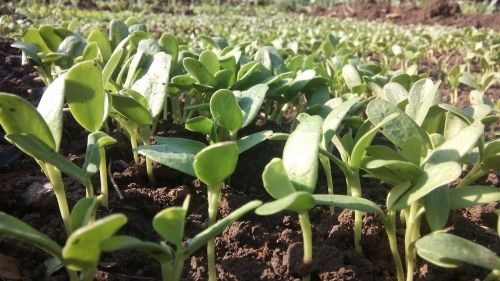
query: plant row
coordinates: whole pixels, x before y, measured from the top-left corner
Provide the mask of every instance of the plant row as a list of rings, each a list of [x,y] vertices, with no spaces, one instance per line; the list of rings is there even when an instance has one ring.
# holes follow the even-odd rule
[[[484,141],[485,126],[498,121],[500,108],[484,96],[486,89],[495,82],[496,74],[486,70],[487,79],[470,94],[471,107],[461,109],[443,102],[438,88],[440,84],[403,65],[370,62],[349,50],[350,43],[331,35],[317,44],[321,51],[305,55],[289,49],[266,46],[257,48],[251,43],[231,44],[222,36],[199,36],[193,49],[183,44],[169,32],[156,39],[136,17],[124,21],[112,20],[107,31],[95,29],[86,34],[75,32],[73,26],[46,25],[28,28],[12,46],[22,50],[24,62],[34,66],[47,86],[37,107],[15,95],[0,92],[0,124],[5,132],[5,138],[34,159],[52,185],[68,237],[63,247],[21,221],[4,213],[0,213],[0,232],[31,242],[52,255],[49,271],[65,266],[71,280],[93,280],[101,253],[131,248],[148,254],[160,263],[164,280],[179,280],[185,259],[206,244],[209,280],[216,280],[215,253],[215,237],[234,221],[249,211],[264,216],[290,210],[298,214],[303,240],[303,280],[309,280],[309,270],[313,259],[312,234],[309,211],[317,205],[355,210],[354,249],[361,254],[362,218],[364,213],[375,213],[384,224],[394,263],[397,281],[412,281],[417,255],[441,266],[454,267],[465,261],[492,270],[487,280],[499,278],[500,258],[487,248],[444,232],[450,211],[500,200],[499,188],[474,184],[477,179],[500,167],[500,138]],[[106,148],[117,142],[110,134],[110,126],[124,131],[130,142],[135,163],[143,156],[149,180],[154,185],[153,161],[199,179],[207,187],[208,228],[183,244],[184,225],[189,204],[189,195],[181,207],[170,207],[158,213],[153,220],[153,227],[164,240],[159,243],[116,234],[127,221],[124,215],[116,214],[96,219],[97,208],[108,208],[108,184]],[[272,158],[262,173],[263,185],[274,201],[263,203],[255,199],[217,221],[222,186],[235,170],[239,155],[266,140],[285,142],[282,158]],[[78,166],[59,153],[65,110],[89,133],[84,165]],[[384,207],[363,198],[362,177],[375,178],[391,187]],[[167,119],[205,137],[203,142],[190,139],[155,136],[159,120]],[[295,114],[288,133],[267,131],[241,136],[240,130],[259,120],[281,124],[288,111]],[[70,211],[61,174],[77,179],[86,190],[86,195]],[[332,169],[339,169],[345,177],[348,194],[333,194]],[[323,169],[327,183],[328,194],[315,194],[319,169]],[[403,223],[405,231],[403,254],[398,248],[396,225],[398,220]],[[426,223],[433,232],[422,237],[420,227]],[[463,167],[469,167],[456,188],[449,185],[462,175]],[[92,179],[98,172],[100,181],[97,189]],[[385,139],[384,145],[371,143],[377,138]],[[400,60],[398,56],[388,56],[389,60]]]

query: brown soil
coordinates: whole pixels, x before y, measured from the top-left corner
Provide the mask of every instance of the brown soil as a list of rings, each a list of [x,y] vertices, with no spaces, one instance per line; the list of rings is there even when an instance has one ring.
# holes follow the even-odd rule
[[[206,188],[195,179],[168,168],[155,165],[155,172],[158,182],[155,186],[148,185],[144,164],[133,164],[127,139],[118,130],[112,133],[119,143],[107,151],[111,164],[113,177],[124,196],[123,200],[119,199],[116,192],[110,191],[110,210],[99,209],[98,217],[114,213],[124,213],[129,221],[120,233],[151,241],[160,241],[160,237],[152,230],[151,221],[156,213],[169,206],[180,205],[187,194],[191,194],[191,201],[186,230],[186,239],[191,238],[206,227]],[[218,276],[220,280],[266,280],[270,281],[297,280],[301,273],[301,235],[296,213],[285,212],[273,216],[263,217],[250,213],[227,229],[216,239]],[[393,281],[395,275],[385,232],[379,218],[371,215],[364,216],[362,242],[363,254],[356,254],[353,248],[353,215],[351,211],[338,210],[332,215],[327,208],[315,208],[310,212],[314,238],[314,261],[311,267],[311,280]],[[62,244],[66,239],[55,199],[45,178],[32,160],[20,154],[15,160],[0,168],[0,210],[21,219]],[[230,181],[231,185],[223,187],[223,196],[219,211],[219,217],[225,216],[242,204],[254,199],[270,200],[261,183],[262,170],[271,158],[281,156],[284,143],[268,141],[244,153],[240,157],[236,171]],[[100,263],[96,281],[108,281],[161,280],[160,267],[155,261],[140,253],[133,251],[122,251],[103,255]],[[1,236],[0,241],[0,263],[8,263],[11,268],[10,273],[24,280],[68,280],[63,270],[46,277],[43,261],[49,257],[31,245]],[[448,225],[453,227],[452,232],[486,246],[496,252],[500,252],[500,239],[493,232],[496,226],[495,204],[456,211],[451,214]],[[36,103],[44,85],[34,80],[33,69],[19,65],[19,52],[11,49],[9,40],[0,39],[0,75],[17,73],[4,81],[17,81],[26,76],[26,83],[0,85],[15,85],[2,90],[16,93]],[[472,280],[485,277],[488,272],[480,268],[467,265],[452,270],[439,268],[419,260],[415,280],[419,281],[456,280]],[[86,135],[69,116],[65,122],[66,141],[62,145],[61,152],[80,165],[85,148]],[[206,257],[203,248],[186,261],[182,280],[206,280]],[[364,196],[383,206],[388,190],[385,186],[370,180],[364,180]],[[202,141],[201,137],[168,122],[159,125],[160,135],[194,138]],[[85,195],[83,187],[67,177],[64,181],[70,206]],[[336,193],[345,194],[345,183],[340,171],[333,169]],[[268,122],[265,126],[253,126],[244,130],[243,135],[266,129],[279,131],[280,127]],[[0,139],[0,159],[5,159],[5,152],[13,147]],[[487,184],[499,185],[497,175],[491,174],[489,178],[481,179]],[[324,175],[320,172],[317,191],[326,190]],[[401,242],[404,234],[401,227],[398,231],[398,237]]]
[[[423,7],[417,7],[412,4],[404,4],[392,7],[385,3],[374,3],[374,1],[368,1],[364,4],[346,5],[342,5],[331,8],[311,7],[300,9],[292,9],[298,12],[303,12],[315,15],[320,15],[337,17],[342,18],[354,18],[364,20],[390,21],[399,24],[423,24],[430,25],[434,24],[449,25],[460,27],[467,27],[472,26],[478,28],[490,28],[496,30],[500,30],[500,11],[490,15],[483,15],[463,14],[460,9],[459,5],[454,1],[440,0],[434,0]]]

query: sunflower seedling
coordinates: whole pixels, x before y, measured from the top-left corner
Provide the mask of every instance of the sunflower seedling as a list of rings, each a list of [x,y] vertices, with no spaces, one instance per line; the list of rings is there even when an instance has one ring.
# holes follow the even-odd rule
[[[132,248],[145,253],[149,255],[160,263],[162,272],[162,280],[167,281],[176,281],[180,280],[185,261],[187,259],[210,240],[213,239],[234,222],[248,212],[254,209],[262,203],[257,200],[251,201],[242,206],[224,218],[218,221],[211,226],[196,235],[190,240],[183,244],[184,231],[185,223],[189,205],[190,196],[188,195],[184,201],[182,207],[169,207],[158,213],[153,220],[153,228],[165,240],[159,243],[143,241],[130,236],[115,236],[105,241],[103,251],[114,251],[128,248]]]

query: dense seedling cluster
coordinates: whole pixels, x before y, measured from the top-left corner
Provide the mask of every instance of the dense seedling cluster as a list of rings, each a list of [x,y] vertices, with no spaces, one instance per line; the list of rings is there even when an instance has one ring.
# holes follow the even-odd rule
[[[201,35],[187,45],[171,33],[162,33],[158,40],[141,21],[132,17],[125,21],[111,20],[108,29],[93,29],[85,33],[76,32],[74,25],[29,27],[12,46],[22,50],[24,60],[38,70],[47,87],[37,108],[16,95],[0,92],[0,123],[8,140],[34,159],[52,185],[68,237],[64,247],[9,214],[0,213],[0,232],[30,242],[52,255],[51,264],[65,267],[71,280],[93,280],[101,252],[135,249],[151,256],[161,265],[163,280],[179,280],[185,260],[202,246],[207,245],[208,280],[216,281],[215,237],[233,222],[250,211],[265,216],[288,210],[298,214],[303,240],[302,280],[308,280],[314,255],[309,211],[317,205],[355,210],[354,247],[361,254],[363,213],[375,213],[385,226],[398,281],[412,281],[417,256],[448,268],[466,262],[493,270],[486,280],[500,278],[500,260],[494,253],[474,243],[444,232],[450,211],[500,200],[499,188],[473,184],[491,170],[500,169],[500,141],[497,136],[485,141],[485,125],[499,121],[500,107],[485,97],[486,90],[498,80],[498,36],[467,30],[482,44],[480,53],[471,53],[470,61],[480,59],[482,72],[476,76],[470,73],[469,65],[452,67],[444,81],[433,81],[417,69],[418,61],[434,50],[468,47],[453,34],[443,39],[431,36],[433,29],[417,28],[399,38],[387,38],[395,28],[387,26],[351,40],[352,22],[336,22],[344,31],[324,36],[300,30],[303,22],[299,22],[297,42],[290,36],[263,33],[256,43],[241,34],[229,38]],[[145,164],[150,183],[154,185],[153,161],[199,179],[207,188],[208,223],[205,230],[184,243],[184,230],[190,199],[188,195],[182,206],[166,208],[154,217],[152,226],[163,240],[157,243],[117,233],[127,220],[123,213],[96,218],[98,208],[108,206],[106,147],[116,144],[109,126],[120,129],[129,138],[135,162]],[[254,199],[217,221],[222,187],[235,170],[239,155],[266,140],[285,142],[282,158],[272,158],[262,173],[263,185],[274,201],[264,203]],[[84,165],[80,167],[58,152],[61,143],[64,111],[68,111],[89,135]],[[384,207],[363,198],[362,176],[377,179],[391,187]],[[167,118],[201,136],[198,140],[156,136],[159,121]],[[86,195],[70,211],[61,174],[77,179],[86,190]],[[291,112],[293,116],[286,132],[261,131],[241,137],[240,130],[258,121],[281,124]],[[455,107],[460,82],[472,87],[470,106],[463,109]],[[345,177],[348,194],[333,194],[332,169],[339,169]],[[315,193],[320,165],[326,177],[328,194]],[[396,225],[398,218],[405,226],[403,254],[398,248]],[[447,83],[453,92],[451,103],[444,103],[439,89],[440,83]],[[92,178],[99,171],[100,188],[93,187]],[[432,232],[421,238],[422,224],[427,224]],[[449,185],[459,179],[463,171],[468,171],[456,187]],[[272,45],[261,46],[269,38],[275,38]],[[358,56],[372,52],[372,57]]]

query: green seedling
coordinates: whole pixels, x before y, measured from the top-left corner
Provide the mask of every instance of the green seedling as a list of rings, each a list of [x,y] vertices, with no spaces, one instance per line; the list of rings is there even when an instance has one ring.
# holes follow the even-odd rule
[[[437,133],[430,137],[426,131],[433,129],[431,120],[436,115],[432,114],[436,107],[428,100],[436,100],[432,95],[427,95],[419,108],[412,109],[412,104],[418,100],[416,97],[410,98],[405,113],[389,102],[378,99],[371,102],[366,109],[369,120],[376,126],[395,111],[400,116],[381,127],[381,131],[399,150],[381,146],[372,146],[367,148],[368,156],[363,159],[361,167],[375,177],[394,185],[387,199],[387,207],[389,212],[402,211],[406,225],[405,246],[405,251],[407,274],[407,280],[412,280],[415,257],[414,243],[420,234],[421,215],[425,212],[428,223],[433,230],[442,229],[446,223],[450,209],[450,190],[447,185],[461,175],[461,161],[473,148],[478,142],[484,130],[484,125],[476,122],[464,128],[458,133],[446,138],[440,136],[440,142]]]
[[[424,259],[438,266],[448,268],[455,268],[464,263],[470,264],[491,270],[490,274],[483,280],[488,281],[498,280],[500,277],[500,257],[492,251],[485,247],[473,242],[455,235],[441,232],[436,232],[425,236],[416,241],[415,245],[418,255]]]
[[[208,201],[208,223],[209,227],[215,224],[221,195],[221,186],[224,180],[230,176],[235,170],[239,152],[239,147],[245,148],[245,144],[242,145],[236,142],[222,142],[208,146],[202,143],[193,140],[176,138],[157,137],[156,141],[160,144],[156,145],[142,146],[138,148],[139,153],[167,166],[197,178],[207,185]],[[215,253],[215,242],[213,238],[208,240],[207,246],[208,270],[210,280],[216,280]]]
[[[221,186],[224,180],[230,176],[235,170],[239,152],[238,146],[236,142],[222,142],[207,147],[198,152],[194,158],[193,167],[196,175],[198,179],[207,185],[208,201],[208,223],[209,227],[215,224],[221,195]],[[215,250],[215,239],[213,238],[208,240],[207,245],[207,256],[209,281],[216,281]]]
[[[113,115],[120,125],[129,135],[134,155],[134,161],[139,162],[138,154],[136,150],[138,142],[145,144],[149,144],[150,138],[154,133],[158,119],[165,105],[171,64],[171,56],[162,51],[160,46],[156,41],[148,39],[139,41],[137,52],[132,56],[126,80],[122,85],[117,85],[119,93],[112,95]],[[155,183],[151,160],[146,157],[146,166],[149,179],[151,183]]]
[[[74,281],[89,281],[94,280],[94,276],[97,270],[100,255],[107,239],[111,237],[125,224],[127,220],[125,216],[121,214],[116,214],[94,221],[95,213],[98,204],[98,200],[94,197],[82,199],[76,204],[71,214],[71,225],[74,229],[63,247],[44,234],[36,230],[22,221],[0,211],[0,234],[11,236],[17,239],[29,242],[51,255],[54,258],[45,264],[53,264],[56,270],[61,266],[65,267],[69,275],[69,280]]]
[[[91,194],[90,184],[90,180],[81,168],[77,166],[57,152],[60,144],[62,125],[62,111],[63,99],[60,93],[59,88],[62,84],[64,80],[58,79],[48,88],[37,109],[23,99],[15,95],[4,93],[0,93],[0,124],[6,133],[5,138],[36,160],[38,164],[51,183],[59,205],[59,209],[67,232],[71,234],[69,209],[67,202],[61,175],[62,172],[74,178],[87,187],[87,192]],[[48,99],[52,100],[51,104]]]
[[[185,223],[188,211],[190,197],[188,195],[184,201],[182,207],[169,207],[158,213],[153,220],[153,228],[165,240],[159,243],[142,241],[136,238],[128,236],[116,236],[109,239],[104,242],[104,251],[114,251],[128,248],[132,248],[147,254],[160,263],[162,271],[162,280],[167,281],[175,281],[180,280],[185,261],[188,258],[209,241],[221,233],[225,229],[245,214],[258,206],[262,203],[257,200],[252,201],[242,206],[214,224],[196,235],[190,240],[183,244],[184,231]]]

